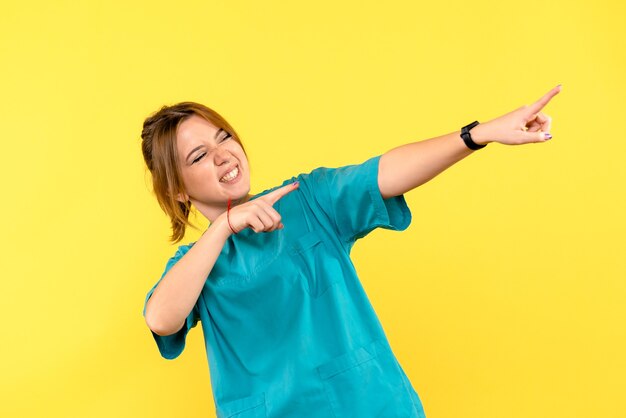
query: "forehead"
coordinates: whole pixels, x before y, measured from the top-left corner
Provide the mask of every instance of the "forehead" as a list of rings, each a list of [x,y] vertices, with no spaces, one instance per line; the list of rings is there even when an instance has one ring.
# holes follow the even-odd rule
[[[184,151],[188,148],[192,147],[200,141],[204,142],[210,139],[213,139],[218,128],[212,124],[212,123],[197,115],[193,115],[182,122],[179,126],[176,134],[178,150]]]

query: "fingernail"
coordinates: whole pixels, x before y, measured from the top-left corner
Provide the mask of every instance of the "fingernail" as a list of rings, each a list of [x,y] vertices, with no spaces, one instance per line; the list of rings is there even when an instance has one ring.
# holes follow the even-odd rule
[[[295,186],[299,184],[299,181],[297,181],[292,184]]]
[[[552,138],[552,135],[549,133],[545,133],[545,135],[544,136],[546,140],[548,140]]]

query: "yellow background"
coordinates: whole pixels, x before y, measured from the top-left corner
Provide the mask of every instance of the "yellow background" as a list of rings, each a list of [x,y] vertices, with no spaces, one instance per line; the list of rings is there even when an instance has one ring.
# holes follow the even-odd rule
[[[395,352],[423,402],[428,417],[623,417],[626,384],[625,143],[626,6],[618,1],[453,2],[372,1],[262,2],[153,1],[95,2],[62,1],[3,4],[0,20],[0,113],[2,120],[2,236],[0,417],[207,417],[215,415],[201,326],[190,331],[184,353],[173,362],[161,358],[142,316],[144,299],[178,246],[168,244],[169,222],[154,199],[139,146],[142,120],[162,105],[185,100],[199,101],[219,111],[239,132],[250,155],[253,194],[276,185],[283,180],[322,165],[331,167],[362,162],[399,145],[449,133],[475,120],[487,121],[535,100],[559,82],[564,88],[544,109],[553,119],[551,142],[518,146],[490,144],[405,196],[413,213],[412,225],[402,233],[377,229],[355,246],[352,258]],[[198,232],[190,229],[182,244],[197,240]],[[204,228],[208,222],[198,215],[197,223]]]

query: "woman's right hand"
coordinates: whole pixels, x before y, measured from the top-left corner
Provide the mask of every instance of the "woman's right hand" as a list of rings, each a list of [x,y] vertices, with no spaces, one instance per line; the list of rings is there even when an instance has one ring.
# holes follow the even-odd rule
[[[299,182],[295,182],[284,186],[264,195],[244,203],[231,208],[228,215],[225,211],[222,215],[225,217],[226,224],[230,218],[230,225],[237,233],[249,226],[255,232],[270,232],[284,227],[281,221],[281,215],[273,208],[273,204],[286,195],[299,187]]]

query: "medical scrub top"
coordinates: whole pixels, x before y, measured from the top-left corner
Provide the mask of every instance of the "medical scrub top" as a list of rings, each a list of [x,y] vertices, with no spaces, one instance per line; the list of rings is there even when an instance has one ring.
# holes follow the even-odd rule
[[[399,418],[425,417],[420,399],[393,353],[380,322],[361,284],[349,255],[354,242],[377,227],[400,231],[405,230],[411,222],[411,214],[403,195],[382,199],[378,185],[379,155],[362,163],[335,168],[322,167],[286,180],[282,184],[253,196],[252,200],[294,181],[300,181],[299,188],[279,199],[272,207],[281,215],[284,229],[259,234],[247,228],[229,237],[206,281],[197,302],[180,331],[167,337],[153,333],[161,356],[173,360],[183,352],[187,332],[201,320],[204,336],[216,413],[219,418],[281,417],[366,418],[372,417]],[[179,246],[175,254],[167,263],[163,276],[195,243]],[[146,304],[157,285],[147,293]]]

